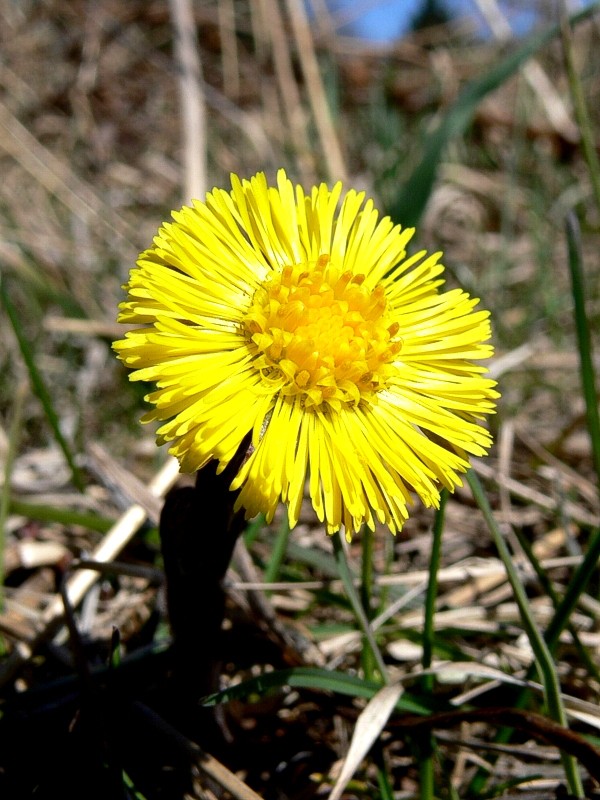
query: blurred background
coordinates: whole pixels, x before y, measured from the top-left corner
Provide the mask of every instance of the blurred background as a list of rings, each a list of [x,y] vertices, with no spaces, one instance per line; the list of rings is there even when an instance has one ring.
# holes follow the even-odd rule
[[[123,280],[170,210],[215,185],[228,185],[230,171],[247,176],[264,169],[271,178],[280,165],[303,184],[341,179],[374,195],[382,211],[395,212],[399,194],[423,156],[425,141],[470,82],[489,70],[529,32],[556,22],[558,10],[551,3],[471,2],[454,0],[299,4],[272,0],[193,2],[200,84],[181,84],[173,8],[168,2],[12,2],[1,1],[0,128],[0,257],[5,281],[60,413],[60,425],[77,450],[97,435],[123,454],[130,454],[148,438],[135,427],[141,389],[129,385],[108,344],[120,333],[113,323]],[[535,340],[560,351],[565,342],[564,241],[562,228],[565,210],[577,206],[589,227],[598,222],[581,153],[559,37],[555,37],[524,70],[502,80],[476,104],[471,123],[448,139],[417,238],[418,246],[444,249],[450,275],[492,307],[500,353]],[[592,117],[598,110],[597,19],[577,25],[573,54]],[[7,415],[23,370],[10,330],[0,342],[0,413]],[[44,444],[50,437],[37,399],[28,399],[24,443]],[[510,379],[504,389],[506,410],[522,408],[524,385],[513,398]],[[122,434],[124,421],[131,420],[134,443]],[[562,391],[551,389],[553,405],[562,406]],[[536,372],[537,403],[546,379]],[[574,406],[569,401],[559,414],[571,417]]]

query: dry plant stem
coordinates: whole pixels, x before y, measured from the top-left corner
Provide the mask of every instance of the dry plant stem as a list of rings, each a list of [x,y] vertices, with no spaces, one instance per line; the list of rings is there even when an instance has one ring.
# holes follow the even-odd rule
[[[335,181],[347,179],[347,174],[340,146],[334,126],[317,59],[314,48],[314,44],[304,5],[300,0],[286,0],[286,2],[302,70],[306,81],[311,105],[327,166],[330,178]]]
[[[206,117],[204,96],[202,88],[202,78],[195,22],[190,0],[169,0],[175,36],[175,48],[179,71],[179,82],[183,123],[184,155],[184,202],[188,202],[193,198],[203,198],[207,187],[206,164]]]
[[[68,163],[59,159],[39,142],[25,126],[20,123],[4,104],[0,103],[0,148],[15,159],[21,167],[45,188],[50,196],[57,198],[78,218],[87,224],[91,217],[108,239],[116,235],[129,243],[137,241],[137,231],[96,194],[93,190],[72,171]]]
[[[523,75],[541,103],[547,117],[554,128],[569,142],[577,142],[579,138],[577,128],[573,122],[558,91],[537,60],[532,59],[523,66]],[[477,6],[490,28],[495,39],[501,42],[507,42],[514,37],[513,31],[496,0],[476,0]]]
[[[522,483],[515,479],[500,474],[490,466],[482,461],[473,465],[474,471],[482,477],[493,481],[500,487],[506,487],[511,495],[555,513],[559,510],[560,504],[558,500]],[[568,501],[563,504],[564,511],[573,522],[587,527],[591,526],[595,527],[600,524],[600,519],[597,514],[590,513],[580,505]]]
[[[291,55],[283,19],[278,3],[270,0],[253,0],[258,7],[256,16],[260,18],[265,37],[270,39],[277,83],[287,125],[286,133],[288,134],[294,149],[301,181],[305,183],[312,183],[316,172],[315,163],[307,130],[307,117],[295,78]]]
[[[121,503],[126,508],[135,503],[144,508],[152,525],[158,525],[162,505],[161,498],[152,493],[147,486],[127,469],[122,466],[112,457],[108,451],[96,442],[90,442],[87,448],[87,469],[97,476],[101,484],[108,487],[117,505]]]
[[[235,24],[235,10],[233,0],[219,0],[217,4],[217,16],[222,49],[223,84],[229,98],[237,98],[240,92],[239,65]]]
[[[406,716],[396,715],[389,723],[390,728],[411,734],[419,730],[430,730],[448,728],[463,722],[482,722],[498,727],[505,726],[519,730],[536,739],[546,742],[555,747],[570,758],[579,760],[595,780],[600,780],[600,750],[584,737],[536,713],[518,709],[502,707],[498,708],[490,708],[450,711],[423,716]],[[585,797],[582,791],[577,797]]]
[[[255,618],[277,642],[279,647],[285,651],[286,657],[299,664],[310,663],[322,665],[323,658],[317,646],[297,630],[284,626],[264,590],[277,584],[267,584],[258,580],[259,574],[247,548],[244,538],[240,537],[237,542],[233,559],[236,569],[244,580],[243,588],[247,596],[248,604]],[[234,589],[241,584],[232,582],[228,587]]]
[[[498,552],[504,564],[514,597],[520,612],[522,623],[536,659],[544,687],[545,700],[552,719],[567,729],[567,721],[560,693],[560,686],[555,666],[549,647],[540,632],[531,611],[524,588],[513,563],[510,553],[494,517],[486,495],[474,471],[470,470],[467,474],[467,480],[476,501],[484,516]],[[562,752],[561,756],[569,789],[574,796],[580,798],[585,797],[576,761],[572,756]]]

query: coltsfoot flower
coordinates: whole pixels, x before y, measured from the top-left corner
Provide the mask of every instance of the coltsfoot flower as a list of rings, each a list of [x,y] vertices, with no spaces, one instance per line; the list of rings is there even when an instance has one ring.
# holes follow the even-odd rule
[[[171,216],[131,272],[119,318],[122,323],[142,323],[114,345],[120,359],[132,370],[131,379],[154,382],[157,388],[145,397],[154,407],[143,421],[160,421],[158,443],[169,442],[185,473],[196,471],[215,458],[223,470],[248,435],[252,435],[249,454],[231,485],[248,519],[262,511],[270,522],[280,500],[286,504],[291,527],[297,523],[306,483],[313,507],[330,534],[344,526],[348,538],[364,523],[373,528],[378,520],[394,533],[401,529],[416,494],[426,506],[438,506],[441,486],[454,490],[469,465],[469,457],[484,455],[492,442],[481,420],[493,411],[498,394],[479,361],[491,357],[489,312],[475,309],[478,301],[459,289],[442,292],[440,253],[407,255],[406,248],[414,232],[380,216],[364,193],[320,184],[307,195],[280,170],[276,187],[268,185],[264,173],[243,181],[233,174],[231,191],[217,189]]]

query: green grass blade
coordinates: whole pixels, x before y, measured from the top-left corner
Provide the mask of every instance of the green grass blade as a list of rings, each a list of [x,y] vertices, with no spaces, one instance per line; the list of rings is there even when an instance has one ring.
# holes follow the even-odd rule
[[[335,559],[330,554],[315,548],[308,548],[293,541],[293,539],[289,542],[287,550],[289,558],[302,564],[304,564],[328,578],[338,578],[338,571]]]
[[[591,441],[592,455],[597,481],[597,487],[600,495],[600,419],[596,387],[596,380],[593,360],[590,328],[585,306],[586,293],[581,242],[579,225],[575,214],[571,212],[567,217],[566,224],[566,231],[568,251],[568,259],[574,308],[575,322],[580,362],[581,379],[586,409],[587,426]]]
[[[366,680],[354,675],[316,667],[295,667],[266,673],[207,696],[201,701],[202,705],[210,707],[235,700],[245,700],[254,695],[262,696],[267,692],[285,687],[300,688],[332,692],[341,695],[367,699],[371,699],[382,687],[381,683]],[[425,715],[431,713],[431,709],[406,691],[398,701],[397,709],[404,712]]]
[[[575,572],[561,601],[557,608],[553,617],[546,630],[545,639],[551,651],[555,648],[562,631],[569,622],[572,613],[580,597],[585,590],[591,577],[597,570],[600,557],[600,529],[596,529],[592,534],[585,557]]]
[[[516,50],[508,55],[482,76],[467,85],[439,125],[427,138],[422,159],[387,210],[391,217],[405,226],[411,226],[418,222],[430,196],[436,179],[438,167],[446,147],[453,138],[464,133],[470,124],[478,106],[485,96],[499,87],[542,47],[560,34],[560,24],[555,24],[530,37]],[[573,25],[587,18],[600,8],[600,3],[597,2],[587,8],[571,16],[568,21]]]
[[[374,561],[374,533],[368,526],[364,525],[361,531],[361,568],[360,599],[369,623],[373,617]],[[375,663],[371,648],[362,647],[361,655],[363,668],[363,672],[366,678],[370,679],[374,677]]]
[[[587,424],[591,442],[592,458],[597,478],[597,486],[600,495],[600,423],[596,387],[596,378],[593,360],[591,333],[586,308],[586,292],[579,224],[574,213],[569,213],[566,222],[566,233],[576,332],[579,352],[581,381],[586,409]],[[572,612],[591,577],[595,573],[600,555],[600,528],[592,533],[584,559],[575,572],[566,592],[546,632],[546,640],[550,648],[554,648],[563,629],[568,623]]]
[[[472,468],[466,477],[476,502],[483,514],[499,555],[504,565],[511,588],[520,613],[522,623],[536,660],[544,688],[544,695],[550,717],[562,726],[567,727],[567,720],[562,701],[559,682],[555,664],[549,647],[538,628],[530,608],[526,592],[513,562],[512,556],[496,521],[483,488]],[[574,797],[585,798],[576,760],[572,756],[562,753],[561,757],[569,790]]]
[[[377,780],[380,800],[394,800],[394,789],[393,784],[386,770],[380,766],[377,773]]]
[[[290,528],[287,515],[284,515],[273,546],[271,549],[271,556],[264,570],[264,580],[268,583],[276,582],[279,578],[281,566],[286,555],[290,533]]]
[[[440,496],[440,507],[436,512],[432,533],[433,538],[429,566],[429,580],[425,602],[425,613],[423,635],[423,646],[422,663],[423,669],[427,670],[431,667],[435,634],[435,606],[437,597],[438,579],[438,574],[441,562],[441,543],[444,524],[445,509],[448,493],[444,488]],[[425,675],[423,679],[423,688],[427,691],[432,691],[434,682],[434,675]]]
[[[600,681],[600,671],[585,647],[582,643],[576,628],[570,621],[570,615],[578,599],[586,584],[587,580],[583,584],[573,603],[569,602],[565,610],[559,612],[562,601],[553,587],[552,583],[535,554],[531,542],[521,529],[516,526],[515,533],[524,553],[535,571],[542,590],[551,600],[555,613],[551,626],[546,631],[544,636],[551,652],[553,653],[560,634],[564,626],[568,629],[578,653],[578,657],[582,665],[586,667],[590,675],[594,677],[596,681]],[[551,627],[558,632],[548,636]],[[580,586],[579,580],[571,584],[569,588],[573,585]]]
[[[8,446],[5,461],[2,491],[0,495],[0,587],[4,587],[4,556],[6,544],[5,535],[5,526],[10,508],[10,487],[12,470],[18,447],[22,422],[22,414],[25,396],[25,385],[21,384],[16,391],[8,440]],[[0,612],[4,604],[4,593],[0,590]]]
[[[574,112],[581,138],[581,149],[587,165],[593,193],[598,211],[600,211],[600,160],[596,149],[595,136],[590,119],[583,89],[575,64],[572,31],[568,17],[564,13],[561,17],[561,31],[566,73],[568,78]]]
[[[362,604],[359,592],[355,585],[355,580],[350,569],[340,532],[336,532],[332,538],[335,556],[339,574],[358,623],[369,646],[376,665],[384,682],[389,682],[386,666],[374,636],[373,630],[365,610]]]
[[[71,471],[74,485],[82,492],[85,485],[70,448],[60,430],[59,419],[41,374],[37,367],[32,349],[23,331],[15,308],[12,303],[4,280],[0,279],[0,295],[19,346],[23,359],[28,371],[33,390],[41,402],[47,419],[56,440],[63,453]]]
[[[10,496],[9,501],[9,509],[11,513],[23,516],[31,520],[57,523],[68,526],[79,526],[91,531],[106,533],[115,524],[115,520],[92,513],[76,511],[71,509],[36,503],[30,503]]]

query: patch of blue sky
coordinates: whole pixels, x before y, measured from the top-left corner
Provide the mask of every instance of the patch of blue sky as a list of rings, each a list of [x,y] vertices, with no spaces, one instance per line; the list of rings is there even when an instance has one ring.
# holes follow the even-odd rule
[[[426,5],[426,0],[327,0],[327,5],[335,22],[339,23],[338,32],[344,34],[383,43],[394,41],[409,32],[416,16]],[[498,0],[498,7],[505,16],[515,36],[522,36],[532,31],[539,21],[540,1],[536,0],[517,2],[513,0]],[[438,6],[452,18],[457,19],[468,17],[474,29],[475,34],[485,39],[491,37],[491,32],[480,11],[476,0],[439,0]],[[574,11],[591,4],[592,0],[571,0],[568,6]]]

